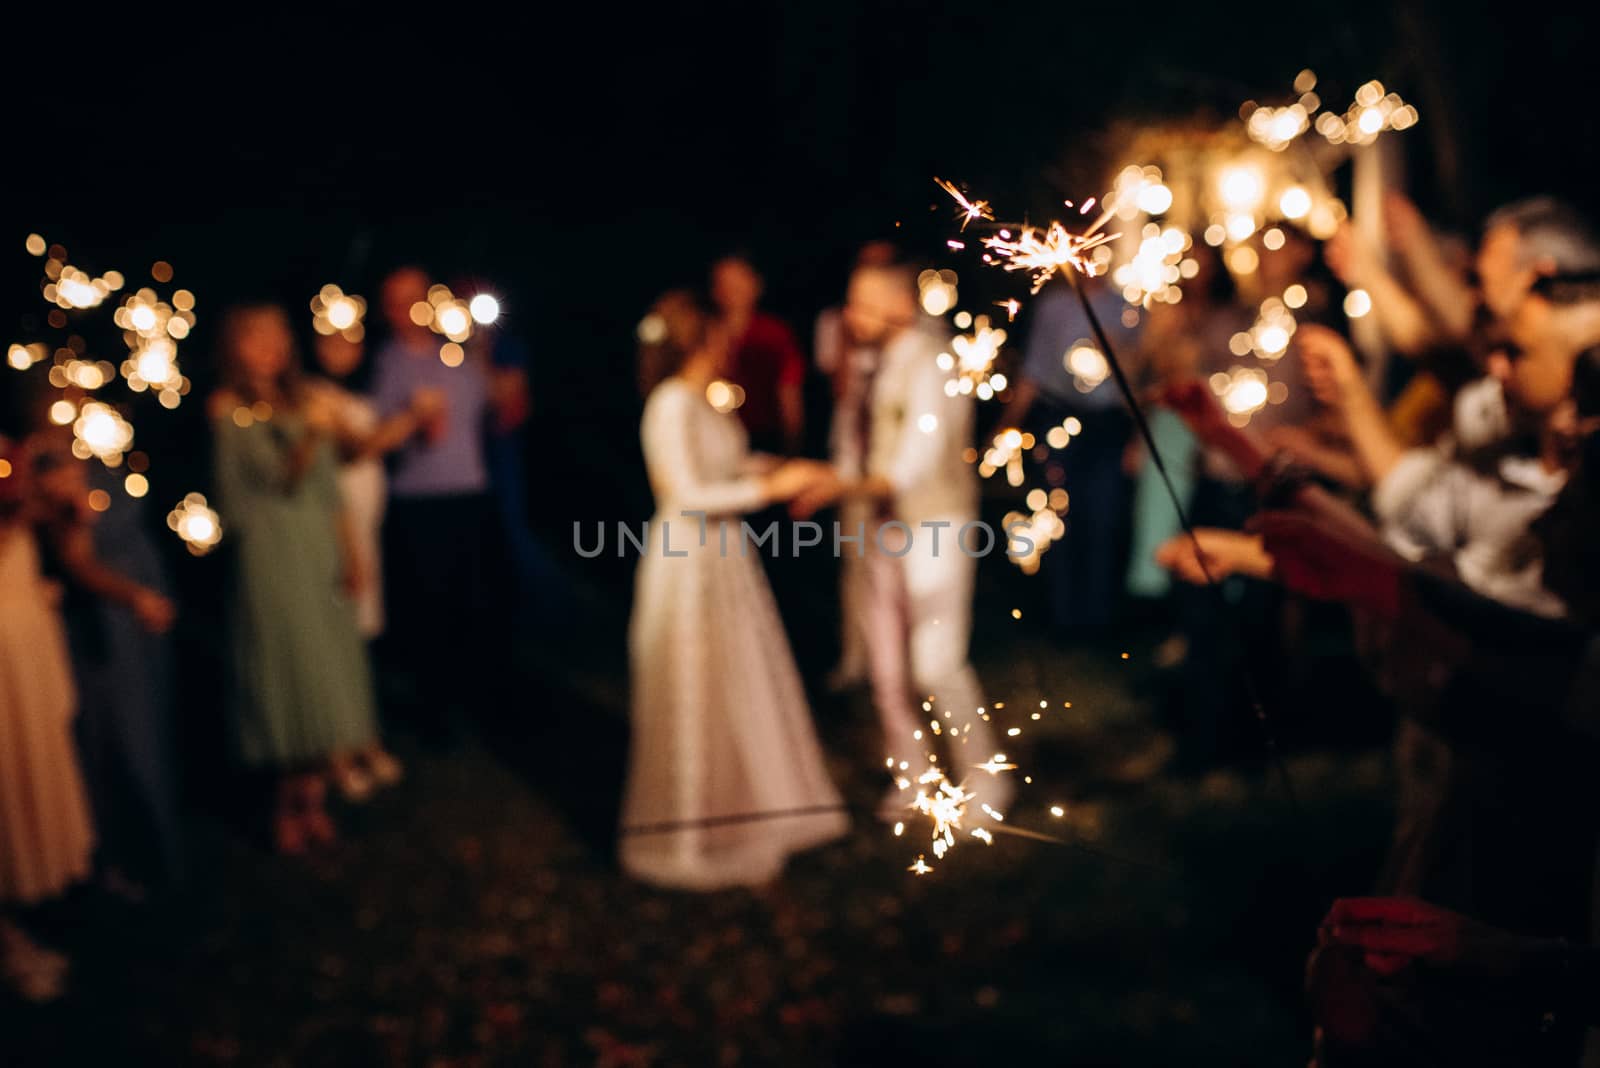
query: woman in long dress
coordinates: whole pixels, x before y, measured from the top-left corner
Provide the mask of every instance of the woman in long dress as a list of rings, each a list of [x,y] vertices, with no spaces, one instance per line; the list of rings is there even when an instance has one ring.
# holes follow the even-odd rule
[[[177,614],[161,554],[144,521],[146,500],[121,492],[124,472],[73,457],[69,429],[49,425],[32,436],[36,489],[46,510],[40,525],[48,570],[64,584],[62,607],[80,702],[76,732],[99,840],[96,870],[105,888],[137,901],[144,886],[170,884],[180,877],[183,864],[178,770],[172,720],[172,652],[169,633]],[[108,502],[98,511],[88,503],[97,491]]]
[[[67,967],[67,959],[34,943],[10,915],[12,906],[29,905],[57,895],[89,874],[94,840],[87,797],[72,736],[76,699],[60,614],[54,603],[58,597],[42,579],[38,550],[25,508],[30,501],[27,461],[22,452],[0,440],[0,980],[29,1000],[44,1001],[60,995]]]
[[[301,852],[309,842],[329,842],[336,836],[325,806],[325,774],[332,758],[371,747],[377,737],[370,671],[351,599],[367,580],[344,514],[332,441],[336,415],[298,380],[287,316],[275,306],[251,306],[230,310],[222,325],[226,384],[211,400],[216,485],[236,567],[232,604],[234,680],[230,710],[238,752],[245,764],[274,770],[279,782],[272,834],[280,852]]]
[[[767,883],[779,873],[788,855],[841,836],[848,827],[815,734],[800,679],[757,554],[740,552],[740,515],[795,496],[818,476],[817,464],[752,457],[738,419],[715,409],[707,397],[723,370],[727,346],[691,298],[674,292],[657,303],[650,321],[658,337],[641,355],[641,382],[647,393],[641,438],[656,505],[646,554],[639,564],[630,634],[632,744],[624,799],[621,862],[628,874],[659,885],[695,890]],[[650,825],[832,806],[833,811],[643,833]]]
[[[371,399],[349,387],[349,381],[363,361],[363,345],[338,334],[316,336],[314,344],[317,363],[324,376],[305,383],[310,394],[334,416],[334,441],[340,461],[338,483],[354,553],[360,558],[360,569],[366,579],[353,597],[361,636],[370,644],[385,630],[382,575],[381,530],[389,492],[382,457],[407,443],[440,411],[441,399],[432,391],[418,390],[409,408],[381,421]],[[365,801],[377,787],[395,785],[403,775],[403,766],[375,736],[370,745],[358,751],[335,754],[330,763],[330,779],[347,801]]]

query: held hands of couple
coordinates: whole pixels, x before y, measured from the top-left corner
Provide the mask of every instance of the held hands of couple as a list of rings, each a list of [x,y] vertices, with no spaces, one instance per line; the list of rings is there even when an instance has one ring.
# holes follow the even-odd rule
[[[798,458],[784,460],[764,475],[762,481],[763,491],[770,502],[789,503],[793,512],[802,498],[818,501],[831,492],[836,497],[842,482],[832,466],[819,461]],[[825,506],[825,502],[813,506],[811,510]]]

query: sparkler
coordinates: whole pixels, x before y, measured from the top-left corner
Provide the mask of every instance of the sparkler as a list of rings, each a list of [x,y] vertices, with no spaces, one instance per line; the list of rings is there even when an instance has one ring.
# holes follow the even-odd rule
[[[998,263],[1006,269],[1032,271],[1034,294],[1061,269],[1070,283],[1137,429],[1183,529],[1193,545],[1208,587],[1221,589],[1206,565],[1198,536],[1164,460],[1143,407],[1130,382],[1082,282],[1101,273],[1093,251],[1114,236],[1099,233],[1118,208],[1113,203],[1083,233],[1072,234],[1058,221],[1053,221],[1041,239],[1033,227],[1025,227],[1020,237],[1013,239],[1006,229],[983,243],[990,251],[984,262]],[[1279,772],[1292,807],[1299,811],[1297,794],[1252,676],[1245,670],[1244,679],[1250,704],[1262,729],[1267,748]],[[1243,198],[1243,185],[1235,183],[1234,195]],[[1086,201],[1079,214],[1086,214],[1093,200]]]
[[[74,436],[72,451],[81,460],[92,456],[99,459],[108,467],[117,467],[133,441],[133,428],[114,408],[101,402],[89,401],[80,406],[72,425]]]
[[[500,301],[492,295],[487,293],[480,293],[472,297],[468,305],[470,315],[473,321],[480,325],[491,325],[497,321],[500,314]]]
[[[987,316],[979,316],[972,320],[973,333],[952,337],[949,351],[941,352],[937,358],[938,368],[954,376],[944,383],[947,396],[975,395],[981,400],[987,400],[1007,388],[1008,380],[1004,374],[993,369],[1007,335],[1004,329],[992,327]]]
[[[167,516],[167,524],[184,542],[189,552],[196,556],[202,556],[211,551],[222,539],[222,527],[219,515],[208,505],[205,497],[198,493],[189,493]]]
[[[1000,431],[995,437],[991,446],[985,453],[979,467],[981,477],[989,478],[999,470],[1006,470],[1008,484],[1019,488],[1023,482],[1022,454],[1035,446],[1035,437],[1016,428],[1008,428]]]
[[[1260,369],[1237,366],[1226,372],[1219,372],[1211,376],[1210,383],[1213,392],[1217,394],[1230,422],[1237,426],[1243,426],[1247,424],[1251,415],[1265,407],[1271,396],[1270,385],[1266,373]]]
[[[954,271],[929,269],[921,272],[918,276],[919,303],[926,314],[937,317],[945,314],[956,305],[959,298],[958,277]]]
[[[1007,271],[1025,271],[1031,274],[1031,292],[1035,294],[1058,272],[1067,267],[1092,277],[1104,263],[1092,257],[1093,251],[1121,235],[1099,231],[1113,216],[1113,211],[1107,210],[1083,233],[1070,232],[1059,222],[1053,222],[1044,230],[1025,225],[1014,235],[1010,229],[1002,229],[995,235],[984,239],[982,245],[990,251],[984,256],[985,262],[998,263]]]
[[[1131,260],[1115,268],[1111,275],[1112,282],[1121,288],[1122,295],[1127,304],[1148,306],[1152,302],[1176,303],[1182,297],[1178,284],[1183,277],[1184,254],[1192,245],[1192,240],[1187,233],[1174,227],[1163,229],[1155,223],[1148,223],[1143,229],[1138,249]]]
[[[1317,118],[1316,129],[1332,144],[1368,145],[1386,130],[1406,130],[1417,123],[1419,116],[1415,107],[1404,102],[1397,93],[1387,92],[1381,81],[1373,80],[1364,84],[1357,90],[1353,103],[1342,116],[1327,111]]]
[[[313,316],[313,328],[318,335],[329,336],[337,333],[349,342],[358,343],[364,339],[364,319],[367,309],[367,303],[364,298],[351,294],[345,294],[338,285],[329,284],[322,287],[317,296],[312,298],[310,305]]]
[[[957,217],[961,220],[961,229],[964,231],[969,223],[980,220],[993,220],[993,215],[988,201],[971,201],[951,182],[935,177],[934,182],[956,201],[961,210]]]

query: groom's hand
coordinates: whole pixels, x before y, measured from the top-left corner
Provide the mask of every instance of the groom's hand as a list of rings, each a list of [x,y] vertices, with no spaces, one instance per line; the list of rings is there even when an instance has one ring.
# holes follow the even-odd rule
[[[847,484],[832,467],[825,467],[819,471],[812,483],[793,498],[789,508],[792,517],[801,520],[808,519],[818,511],[838,501],[846,492]]]

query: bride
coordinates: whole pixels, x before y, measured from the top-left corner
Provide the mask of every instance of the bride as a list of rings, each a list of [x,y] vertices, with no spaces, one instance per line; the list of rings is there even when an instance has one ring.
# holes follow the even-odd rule
[[[632,740],[622,812],[621,865],[636,879],[694,891],[768,882],[779,873],[788,855],[841,836],[848,822],[838,809],[754,820],[724,820],[719,818],[840,805],[839,796],[828,776],[796,667],[755,547],[743,553],[739,516],[792,498],[820,477],[820,464],[752,455],[737,418],[714,409],[706,394],[725,369],[727,341],[690,294],[672,291],[657,302],[648,320],[654,339],[641,349],[640,384],[647,395],[642,424],[643,448],[656,505],[647,550],[639,565],[630,634]],[[661,829],[685,821],[702,825]]]

